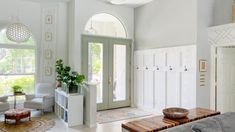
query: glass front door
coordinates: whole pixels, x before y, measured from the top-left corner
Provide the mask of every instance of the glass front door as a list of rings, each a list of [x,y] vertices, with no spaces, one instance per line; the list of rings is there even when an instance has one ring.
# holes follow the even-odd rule
[[[97,98],[98,110],[102,110],[106,109],[122,107],[130,105],[130,62],[131,40],[127,39],[122,39],[106,37],[91,36],[87,35],[82,35],[83,59],[83,70],[84,74],[88,76],[88,81],[97,82]]]

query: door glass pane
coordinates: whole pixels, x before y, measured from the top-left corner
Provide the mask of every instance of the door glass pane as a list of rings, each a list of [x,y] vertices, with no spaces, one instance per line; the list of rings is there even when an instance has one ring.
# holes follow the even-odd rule
[[[115,44],[113,48],[113,101],[119,101],[126,100],[126,45],[121,45]]]
[[[90,44],[89,42],[88,49],[88,80],[92,82],[96,82],[98,84],[97,87],[97,103],[102,103],[103,101],[103,44],[99,43],[95,43],[91,42]]]

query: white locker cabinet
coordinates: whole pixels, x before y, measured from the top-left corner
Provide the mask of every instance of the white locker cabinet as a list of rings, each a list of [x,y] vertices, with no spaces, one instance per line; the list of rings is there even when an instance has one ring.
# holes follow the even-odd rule
[[[190,109],[196,107],[196,45],[192,46],[186,46],[167,48],[155,49],[139,51],[135,52],[135,58],[134,89],[135,89],[134,93],[136,97],[135,102],[138,107],[145,108],[149,110],[153,110],[157,112],[161,113],[163,108],[170,107],[182,107]]]

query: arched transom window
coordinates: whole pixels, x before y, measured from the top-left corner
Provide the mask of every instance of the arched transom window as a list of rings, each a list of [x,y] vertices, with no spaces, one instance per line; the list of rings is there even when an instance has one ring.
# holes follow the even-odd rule
[[[91,17],[88,21],[85,27],[85,33],[88,34],[98,35],[105,36],[117,37],[126,38],[127,36],[127,34],[124,26],[120,20],[112,15],[105,13],[100,13],[102,14],[97,14]]]

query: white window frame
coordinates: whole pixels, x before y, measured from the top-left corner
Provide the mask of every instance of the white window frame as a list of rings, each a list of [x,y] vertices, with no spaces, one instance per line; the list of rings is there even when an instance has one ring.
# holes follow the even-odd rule
[[[9,49],[28,49],[35,50],[35,72],[33,73],[17,73],[13,74],[15,73],[11,74],[13,73],[7,74],[0,74],[0,76],[15,76],[24,75],[28,76],[26,75],[30,75],[34,76],[35,83],[36,83],[36,79],[37,67],[37,53],[36,42],[34,42],[34,45],[19,44],[5,43],[0,43],[0,48]]]

